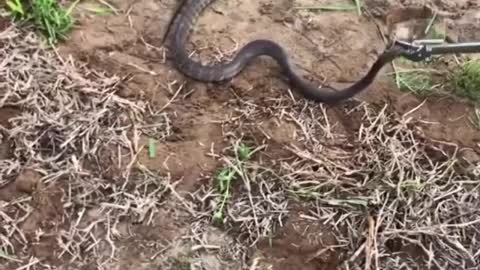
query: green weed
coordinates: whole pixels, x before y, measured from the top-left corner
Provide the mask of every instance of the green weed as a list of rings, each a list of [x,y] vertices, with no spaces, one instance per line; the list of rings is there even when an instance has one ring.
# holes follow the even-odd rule
[[[254,152],[252,148],[242,143],[235,149],[238,156],[238,161],[236,165],[235,164],[236,168],[231,166],[224,168],[217,173],[215,180],[216,180],[218,189],[221,194],[221,202],[219,207],[215,212],[213,216],[214,221],[222,223],[224,217],[223,213],[228,200],[231,198],[231,191],[233,182],[236,178],[237,174],[237,170],[242,170],[243,163],[251,158]]]
[[[425,183],[417,179],[415,180],[408,180],[404,181],[400,184],[400,188],[408,192],[413,192],[417,193],[418,192],[422,192],[426,185]]]
[[[409,91],[417,95],[426,95],[432,92],[435,87],[431,74],[427,71],[419,69],[409,70],[401,71],[397,72],[396,77],[397,85],[400,90],[405,91]]]
[[[6,3],[11,12],[12,16],[16,18],[20,18],[24,16],[25,14],[24,8],[22,3],[21,0],[8,0]]]
[[[67,34],[72,28],[74,24],[74,21],[70,14],[75,5],[79,2],[79,0],[75,1],[67,10],[59,4],[57,0],[8,0],[7,5],[12,17],[16,20],[24,22],[33,23],[37,29],[38,29],[47,37],[49,44],[53,45],[54,44],[61,40],[65,40]]]
[[[99,3],[93,2],[89,2],[91,3],[83,3],[80,8],[85,11],[93,13],[97,15],[106,15],[114,13],[116,13],[116,11],[114,7],[109,5],[105,2]]]
[[[480,101],[480,60],[472,60],[464,63],[457,72],[454,72],[452,80],[454,92],[459,96],[464,97],[476,102]]]

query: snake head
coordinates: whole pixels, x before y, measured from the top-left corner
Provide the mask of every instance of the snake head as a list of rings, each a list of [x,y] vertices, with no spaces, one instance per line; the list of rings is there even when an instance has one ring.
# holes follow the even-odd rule
[[[422,61],[428,58],[432,55],[430,47],[426,45],[418,45],[402,41],[395,41],[393,45],[393,48],[401,51],[400,56],[402,56],[411,61],[418,62]]]

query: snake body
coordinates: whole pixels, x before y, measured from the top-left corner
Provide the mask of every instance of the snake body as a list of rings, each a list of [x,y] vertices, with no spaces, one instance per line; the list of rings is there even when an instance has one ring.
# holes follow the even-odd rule
[[[172,24],[173,30],[173,39],[172,43],[173,55],[173,59],[178,70],[185,75],[197,81],[210,82],[220,82],[230,80],[238,74],[255,58],[261,56],[268,56],[274,59],[278,63],[293,89],[297,91],[307,99],[322,103],[333,104],[350,98],[367,88],[374,80],[376,76],[383,66],[402,54],[402,50],[394,47],[386,50],[381,54],[371,67],[367,74],[358,81],[345,89],[337,90],[330,87],[317,87],[310,82],[297,75],[294,70],[294,65],[290,62],[286,51],[278,44],[270,40],[260,39],[249,42],[243,47],[238,52],[230,62],[223,63],[216,65],[204,65],[190,58],[185,45],[194,25],[201,14],[214,0],[185,0],[179,8]]]

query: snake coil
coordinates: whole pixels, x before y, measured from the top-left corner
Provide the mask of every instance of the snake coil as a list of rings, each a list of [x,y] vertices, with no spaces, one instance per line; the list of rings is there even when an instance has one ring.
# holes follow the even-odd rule
[[[208,66],[192,60],[186,50],[186,43],[193,26],[204,9],[215,0],[184,0],[183,4],[179,8],[172,24],[173,30],[173,34],[172,47],[174,51],[173,57],[176,67],[180,72],[189,77],[196,80],[206,82],[219,82],[229,80],[238,74],[255,58],[263,55],[272,57],[278,63],[293,89],[297,91],[307,99],[328,104],[332,104],[352,97],[365,89],[371,84],[382,67],[396,58],[401,55],[403,51],[399,48],[394,47],[384,51],[374,63],[366,75],[358,81],[345,89],[337,90],[330,87],[317,87],[308,81],[300,77],[294,72],[294,68],[292,64],[289,60],[286,51],[278,44],[270,40],[259,39],[250,42],[240,49],[232,61],[216,65]]]

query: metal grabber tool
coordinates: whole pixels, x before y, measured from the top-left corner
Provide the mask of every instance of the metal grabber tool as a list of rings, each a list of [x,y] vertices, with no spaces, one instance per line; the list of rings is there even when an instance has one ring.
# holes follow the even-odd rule
[[[434,55],[455,54],[476,53],[480,53],[480,42],[451,43],[444,44],[442,40],[417,40],[410,43],[402,41],[394,41],[393,46],[397,46],[402,48],[405,52],[401,55],[411,61],[418,62],[425,60],[429,58]]]

